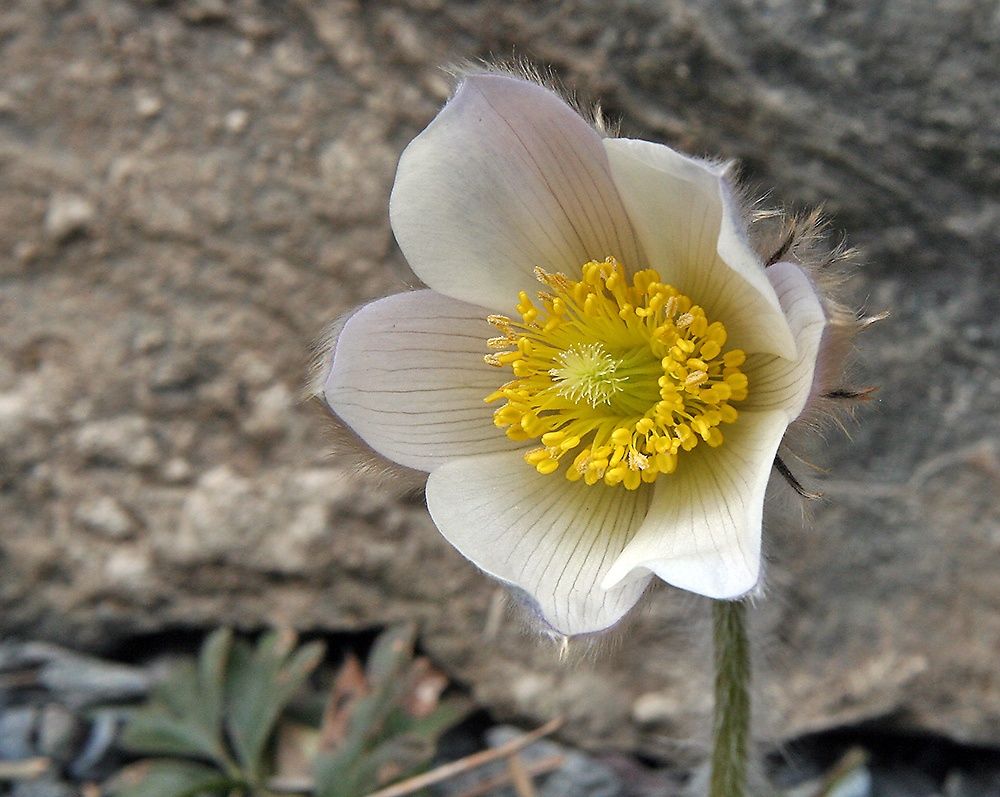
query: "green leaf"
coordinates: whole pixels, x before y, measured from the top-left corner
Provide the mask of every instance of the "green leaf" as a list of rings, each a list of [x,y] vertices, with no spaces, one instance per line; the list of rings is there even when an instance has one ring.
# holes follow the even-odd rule
[[[119,740],[123,747],[134,752],[162,756],[190,757],[216,760],[220,751],[220,741],[217,736],[205,732],[204,728],[187,718],[171,716],[159,708],[154,707],[138,710],[132,715]]]
[[[372,686],[377,688],[382,684],[399,676],[412,659],[417,630],[416,623],[404,623],[386,629],[376,640],[369,654],[366,666],[366,673]]]
[[[227,725],[238,758],[253,783],[260,783],[264,774],[262,756],[281,712],[320,662],[324,654],[324,646],[320,643],[305,645],[288,658],[295,642],[294,634],[275,632],[263,636],[254,651],[248,651],[242,646],[234,646],[227,683],[228,714]]]
[[[240,784],[222,776],[213,768],[199,763],[185,761],[157,760],[131,766],[118,774],[108,789],[114,797],[208,797],[212,795],[227,795],[234,792],[239,793]]]
[[[190,718],[199,714],[201,699],[196,664],[190,659],[183,659],[175,662],[165,679],[152,690],[150,705],[159,705],[172,716]]]
[[[439,737],[446,731],[464,720],[474,708],[473,702],[465,698],[458,697],[456,698],[448,698],[441,700],[434,712],[424,718],[412,720],[406,732],[407,734],[436,742]]]
[[[227,667],[233,639],[232,629],[221,628],[209,635],[203,643],[198,659],[198,678],[200,697],[200,713],[203,726],[219,737],[222,728]]]
[[[231,635],[227,630],[212,633],[203,646],[201,657],[197,663],[189,659],[177,661],[166,678],[155,688],[147,705],[133,713],[123,736],[123,744],[134,750],[155,755],[186,756],[213,760],[226,771],[230,769],[229,760],[221,734],[222,712],[222,683]]]
[[[341,749],[330,753],[319,753],[314,764],[314,776],[315,782],[314,797],[358,797],[371,790],[364,787],[359,771],[360,756],[352,754],[345,750]]]
[[[345,749],[317,756],[314,774],[316,786],[314,797],[362,797],[393,782],[415,773],[433,754],[435,748],[433,742],[406,735],[388,739],[355,755],[350,755]]]

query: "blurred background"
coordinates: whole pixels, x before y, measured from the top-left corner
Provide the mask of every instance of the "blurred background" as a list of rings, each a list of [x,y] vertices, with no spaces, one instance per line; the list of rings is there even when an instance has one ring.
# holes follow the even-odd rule
[[[418,496],[375,485],[332,456],[321,411],[300,401],[312,345],[328,323],[359,303],[417,284],[391,238],[386,207],[398,154],[448,98],[444,65],[469,59],[518,57],[548,69],[585,104],[599,104],[627,135],[666,142],[689,153],[737,159],[750,192],[791,211],[823,205],[833,232],[861,250],[863,267],[845,285],[846,296],[870,313],[892,313],[861,339],[857,381],[882,387],[855,422],[816,441],[806,457],[823,471],[824,500],[805,508],[776,488],[767,535],[767,590],[757,607],[757,734],[765,750],[812,749],[821,769],[859,742],[877,766],[886,756],[917,773],[903,794],[991,794],[981,771],[1000,742],[1000,287],[1000,10],[988,0],[578,0],[555,2],[468,0],[5,0],[0,12],[0,676],[0,741],[18,700],[9,673],[36,672],[67,649],[136,666],[166,650],[191,652],[214,627],[289,628],[363,653],[381,629],[405,620],[419,623],[417,648],[481,709],[480,722],[535,726],[562,714],[562,743],[684,773],[703,761],[711,703],[704,602],[667,588],[657,590],[607,644],[564,665],[551,644],[532,635],[500,591],[439,538]],[[0,760],[35,754],[28,743],[3,751]],[[23,777],[0,788],[31,788]]]

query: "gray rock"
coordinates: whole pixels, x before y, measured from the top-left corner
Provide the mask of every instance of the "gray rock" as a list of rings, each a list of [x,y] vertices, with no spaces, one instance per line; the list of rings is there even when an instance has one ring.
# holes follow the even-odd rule
[[[111,701],[133,700],[146,695],[151,685],[151,675],[144,670],[79,654],[56,645],[39,642],[0,642],[0,672],[31,671],[33,683],[49,692],[65,706],[74,709]]]
[[[84,425],[76,432],[75,439],[76,447],[81,454],[99,462],[136,467],[146,467],[156,464],[161,458],[160,448],[150,430],[150,423],[143,417],[131,415],[100,421],[93,421]]]
[[[78,715],[55,703],[48,703],[40,708],[37,725],[37,754],[54,760],[61,765],[69,763],[76,755],[78,747],[84,735],[84,722]]]
[[[38,719],[38,709],[34,707],[9,707],[0,711],[0,759],[17,760],[30,758],[35,753],[33,739]]]
[[[625,794],[624,786],[611,768],[579,751],[571,749],[548,740],[541,740],[525,748],[521,755],[526,765],[543,758],[558,756],[563,758],[562,766],[539,778],[536,787],[539,797],[620,797]],[[489,730],[486,735],[489,747],[498,747],[520,737],[523,733],[508,726],[498,726]]]
[[[74,233],[86,230],[92,222],[96,214],[93,204],[84,197],[73,194],[58,192],[50,198],[44,221],[45,232],[53,239],[57,241],[62,241]]]
[[[112,539],[124,539],[132,535],[135,529],[135,522],[120,502],[109,496],[102,496],[79,503],[74,513],[74,518],[81,526]]]
[[[78,754],[69,767],[69,774],[75,779],[81,781],[92,781],[100,777],[98,768],[113,746],[124,723],[119,711],[112,710],[94,711],[89,732]]]
[[[68,783],[55,780],[40,779],[38,780],[20,781],[14,785],[9,797],[76,797],[76,787]]]

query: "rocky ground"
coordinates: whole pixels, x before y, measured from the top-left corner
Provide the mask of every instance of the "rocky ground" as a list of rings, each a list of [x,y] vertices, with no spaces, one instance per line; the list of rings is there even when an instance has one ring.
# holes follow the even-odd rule
[[[331,456],[320,414],[298,402],[312,343],[331,320],[357,303],[416,283],[393,243],[386,210],[396,157],[448,97],[441,63],[514,54],[551,67],[567,86],[623,121],[623,133],[666,141],[694,153],[738,158],[751,187],[794,209],[823,203],[836,229],[863,250],[866,266],[846,287],[855,302],[892,317],[865,336],[860,379],[881,383],[878,403],[847,431],[814,446],[810,456],[829,472],[821,487],[828,499],[807,514],[778,494],[770,532],[769,593],[757,609],[759,737],[776,742],[874,722],[875,733],[914,733],[986,747],[1000,745],[1000,500],[1000,286],[994,262],[1000,229],[1000,20],[991,4],[972,0],[867,3],[724,0],[528,2],[181,0],[10,0],[0,16],[0,633],[103,654],[137,644],[155,632],[285,624],[320,633],[367,629],[410,617],[422,620],[424,648],[497,716],[538,723],[559,712],[570,718],[562,737],[595,750],[621,750],[684,767],[703,757],[708,698],[702,604],[668,589],[657,591],[605,653],[565,666],[548,646],[527,636],[499,593],[440,539],[417,498],[372,485]]]

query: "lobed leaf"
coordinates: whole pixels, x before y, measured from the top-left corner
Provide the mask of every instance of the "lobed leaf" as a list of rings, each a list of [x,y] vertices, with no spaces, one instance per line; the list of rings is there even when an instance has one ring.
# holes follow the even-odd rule
[[[196,762],[169,760],[156,760],[132,766],[121,772],[109,789],[112,797],[212,797],[224,795],[247,793],[239,788],[242,784],[220,775],[214,768]]]

